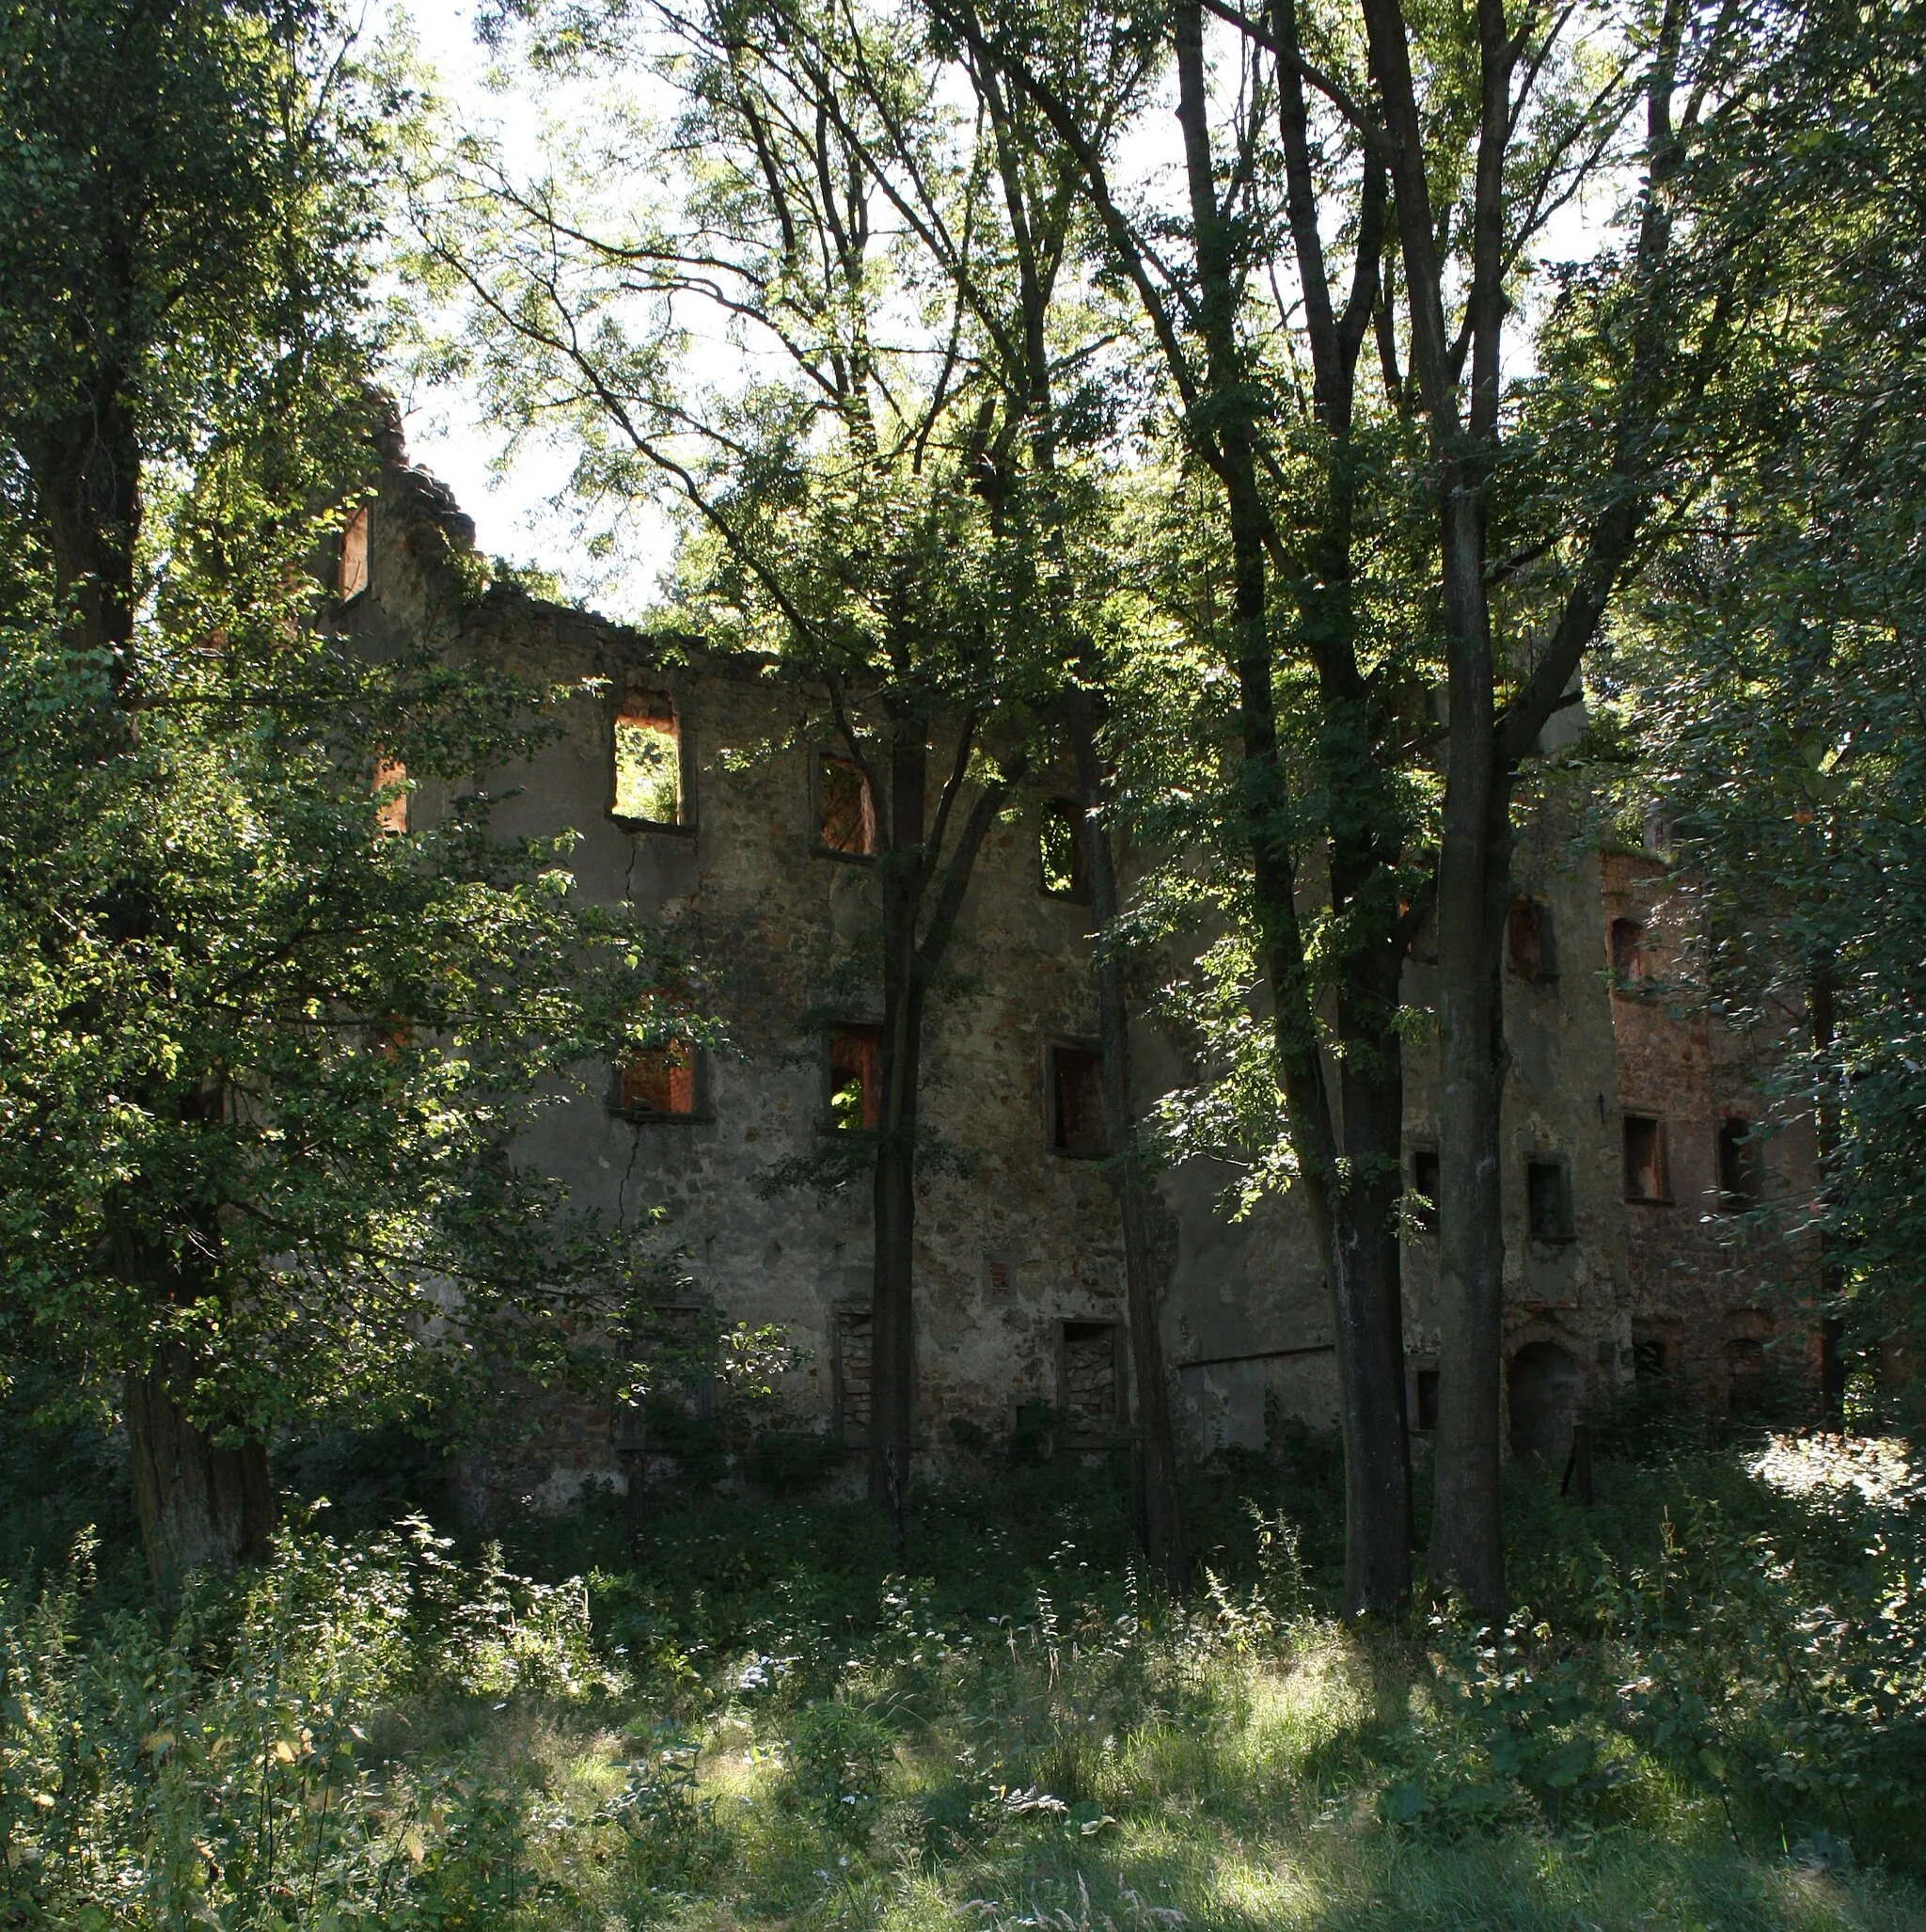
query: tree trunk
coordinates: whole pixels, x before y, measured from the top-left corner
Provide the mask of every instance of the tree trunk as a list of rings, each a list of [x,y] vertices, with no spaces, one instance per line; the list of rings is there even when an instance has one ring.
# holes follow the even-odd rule
[[[125,1406],[137,1518],[151,1574],[162,1589],[172,1591],[190,1571],[206,1568],[224,1570],[265,1558],[276,1514],[264,1444],[253,1439],[234,1448],[221,1447],[186,1418],[166,1369],[158,1367],[143,1374],[130,1373],[125,1380]]]
[[[140,452],[116,372],[108,371],[96,385],[93,407],[47,426],[35,442],[32,476],[61,596],[71,600],[74,639],[85,649],[113,648],[115,689],[123,687],[132,671],[134,556],[139,519]]]
[[[1188,1593],[1191,1572],[1160,1326],[1162,1290],[1156,1274],[1150,1230],[1148,1184],[1135,1142],[1131,1100],[1128,995],[1123,961],[1100,942],[1121,910],[1112,846],[1102,816],[1107,790],[1089,692],[1073,683],[1067,704],[1084,825],[1085,865],[1099,943],[1094,970],[1098,1009],[1107,1137],[1112,1155],[1105,1169],[1117,1203],[1125,1259],[1127,1298],[1137,1408],[1135,1486],[1141,1508],[1141,1530],[1146,1560],[1173,1595]]]
[[[881,898],[883,1001],[874,1199],[875,1227],[869,1495],[889,1512],[898,1561],[906,1558],[905,1511],[913,1453],[915,1362],[913,1303],[917,1107],[924,998],[917,951],[917,925],[924,882],[928,728],[925,720],[894,718],[889,752],[890,798],[876,804],[887,812],[887,839],[876,864]]]

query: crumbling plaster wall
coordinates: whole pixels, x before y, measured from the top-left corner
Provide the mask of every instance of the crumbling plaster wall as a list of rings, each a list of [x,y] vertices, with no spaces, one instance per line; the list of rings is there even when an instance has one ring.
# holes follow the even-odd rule
[[[1625,1200],[1634,1330],[1637,1342],[1664,1350],[1664,1369],[1697,1401],[1722,1410],[1733,1395],[1733,1370],[1765,1343],[1770,1366],[1783,1376],[1818,1380],[1817,1327],[1809,1311],[1819,1288],[1817,1248],[1801,1229],[1808,1215],[1816,1171],[1810,1118],[1802,1112],[1774,1120],[1775,1106],[1760,1089],[1760,1057],[1776,1044],[1732,1029],[1709,1009],[1692,974],[1693,908],[1689,891],[1658,852],[1614,849],[1602,856],[1602,896],[1606,921],[1625,919],[1640,927],[1641,974],[1632,981],[1614,980],[1612,997],[1621,1111],[1662,1122],[1667,1184],[1661,1200]],[[1772,1124],[1772,1133],[1755,1145],[1765,1216],[1722,1212],[1719,1164],[1720,1128],[1731,1120]]]
[[[1521,1349],[1550,1343],[1572,1359],[1588,1401],[1610,1397],[1632,1374],[1628,1262],[1620,1186],[1615,1044],[1602,970],[1605,945],[1597,851],[1586,837],[1585,800],[1571,781],[1551,774],[1520,799],[1513,868],[1515,892],[1545,908],[1555,971],[1532,981],[1520,976],[1508,951],[1504,974],[1504,1026],[1508,1060],[1501,1128],[1505,1269],[1504,1356],[1508,1378]],[[1435,1369],[1440,1340],[1436,1235],[1416,1229],[1406,1238],[1404,1275],[1408,1350],[1414,1375]],[[1407,1149],[1438,1147],[1439,1057],[1435,1033],[1406,1053]],[[1569,1180],[1570,1238],[1535,1240],[1530,1230],[1527,1173],[1534,1161],[1562,1165]],[[1419,1013],[1435,1013],[1435,958],[1422,942],[1406,971],[1405,1000]]]
[[[871,1256],[867,1190],[765,1192],[757,1183],[825,1131],[821,1019],[876,1017],[851,983],[873,912],[868,869],[813,849],[810,761],[833,736],[808,688],[763,662],[709,657],[685,640],[652,638],[499,586],[479,593],[460,560],[473,534],[439,484],[393,463],[373,513],[370,590],[343,620],[372,649],[409,640],[491,656],[530,676],[607,685],[569,706],[562,734],[522,770],[482,774],[502,832],[545,835],[573,827],[576,890],[675,922],[708,970],[730,1047],[709,1057],[699,1118],[635,1121],[615,1108],[613,1069],[583,1069],[584,1090],[558,1101],[520,1153],[566,1180],[576,1203],[632,1225],[663,1209],[657,1239],[683,1251],[692,1293],[739,1321],[781,1324],[808,1357],[784,1392],[802,1417],[831,1421],[836,1310],[868,1302]],[[1043,894],[1037,862],[1041,793],[1023,798],[986,843],[926,1036],[924,1121],[950,1152],[920,1182],[917,1281],[920,1429],[927,1450],[969,1464],[968,1443],[1001,1442],[1018,1404],[1057,1400],[1062,1322],[1124,1319],[1122,1264],[1113,1207],[1099,1167],[1047,1145],[1045,1048],[1096,1035],[1084,906]],[[1507,1351],[1554,1339],[1602,1387],[1629,1374],[1631,1332],[1613,1038],[1599,871],[1570,795],[1550,789],[1525,811],[1516,867],[1522,887],[1549,905],[1560,960],[1556,979],[1505,985],[1511,1069],[1506,1095]],[[1329,1303],[1301,1199],[1269,1200],[1240,1222],[1223,1210],[1230,1172],[1197,1160],[1159,1178],[1160,1250],[1168,1269],[1163,1338],[1190,1448],[1261,1447],[1273,1415],[1328,1427],[1337,1419]],[[613,719],[630,689],[668,690],[684,737],[685,825],[631,829],[611,816]],[[621,1477],[608,1421],[574,1417],[544,1444],[562,1464],[542,1491],[558,1500],[588,1475]],[[1550,1244],[1526,1238],[1524,1166],[1539,1155],[1569,1164],[1576,1239]],[[1414,1230],[1405,1248],[1407,1323],[1414,1367],[1436,1360],[1435,1242]],[[1420,1035],[1407,1052],[1407,1147],[1436,1146],[1437,1042]],[[1134,1038],[1140,1107],[1185,1077],[1174,1043],[1143,1020]],[[1429,1010],[1434,973],[1420,957],[1407,969],[1407,1002]],[[424,786],[412,809],[434,814],[447,802]]]

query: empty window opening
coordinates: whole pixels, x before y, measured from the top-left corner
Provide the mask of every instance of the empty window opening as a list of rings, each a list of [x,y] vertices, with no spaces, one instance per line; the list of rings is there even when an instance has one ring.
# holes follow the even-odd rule
[[[879,1123],[881,1027],[873,1024],[843,1023],[830,1027],[829,1042],[829,1111],[831,1127],[839,1131],[875,1131]]]
[[[1062,1326],[1060,1402],[1068,1436],[1074,1440],[1097,1440],[1110,1437],[1121,1425],[1118,1324],[1112,1322],[1066,1322]]]
[[[643,1116],[687,1116],[696,1111],[695,1054],[686,1045],[672,1043],[638,1052],[622,1069],[620,1101],[623,1112]]]
[[[1522,896],[1511,905],[1508,925],[1508,947],[1510,969],[1516,976],[1530,983],[1545,982],[1557,977],[1551,911],[1543,902]]]
[[[1625,1198],[1636,1201],[1664,1201],[1667,1196],[1663,1126],[1657,1118],[1628,1114],[1623,1120],[1623,1168]]]
[[[382,836],[400,836],[406,833],[408,827],[408,798],[406,767],[399,760],[377,755],[373,769],[372,789],[377,794],[389,793],[393,795],[381,800],[376,808],[376,825]]]
[[[1744,1119],[1732,1118],[1720,1123],[1717,1147],[1720,1206],[1725,1212],[1741,1213],[1756,1206],[1762,1196],[1762,1147],[1753,1126]]]
[[[367,592],[370,580],[370,510],[365,504],[351,512],[343,531],[338,567],[338,598],[344,604]]]
[[[1668,1371],[1668,1351],[1666,1339],[1660,1336],[1634,1336],[1633,1347],[1634,1379],[1643,1382],[1663,1379]]]
[[[1756,1417],[1770,1407],[1770,1359],[1762,1340],[1751,1336],[1730,1337],[1726,1345],[1729,1410],[1736,1416]]]
[[[1080,900],[1087,898],[1083,812],[1075,801],[1053,800],[1043,804],[1039,828],[1039,856],[1041,889],[1046,895]]]
[[[1422,1148],[1413,1150],[1412,1162],[1413,1217],[1421,1228],[1434,1232],[1438,1229],[1441,1188],[1440,1155],[1436,1148]]]
[[[1415,1372],[1415,1429],[1426,1432],[1435,1431],[1438,1424],[1440,1373],[1439,1370],[1419,1368]]]
[[[842,1442],[845,1448],[860,1449],[869,1445],[872,1413],[873,1320],[869,1307],[838,1309],[835,1320],[835,1368],[837,1418]]]
[[[825,752],[819,756],[817,773],[817,810],[819,844],[823,849],[849,856],[873,856],[877,849],[875,804],[867,778],[855,759]]]
[[[1562,1160],[1535,1160],[1528,1162],[1526,1170],[1528,1227],[1532,1240],[1559,1243],[1574,1238],[1574,1228],[1569,1173]]]
[[[671,700],[663,693],[640,693],[629,697],[614,723],[614,781],[612,811],[614,817],[639,823],[673,824],[680,822],[680,752],[678,723]]]
[[[1102,1084],[1102,1055],[1095,1049],[1053,1045],[1049,1051],[1049,1093],[1050,1111],[1050,1145],[1059,1151],[1080,1155],[1102,1155],[1108,1151]]]
[[[1629,984],[1637,982],[1645,978],[1645,927],[1640,922],[1628,918],[1618,918],[1611,922],[1610,938],[1613,974],[1619,982]]]

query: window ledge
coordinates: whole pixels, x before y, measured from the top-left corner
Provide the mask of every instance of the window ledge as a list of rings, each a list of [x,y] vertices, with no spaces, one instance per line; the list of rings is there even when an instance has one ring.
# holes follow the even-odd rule
[[[679,1127],[713,1124],[717,1117],[713,1110],[702,1110],[686,1113],[669,1113],[610,1104],[607,1109],[610,1116],[636,1125],[656,1125]]]
[[[610,813],[609,817],[618,829],[631,835],[648,833],[681,838],[694,838],[699,828],[692,823],[652,820]]]
[[[813,842],[810,848],[812,856],[837,862],[860,865],[873,865],[880,855],[876,853],[851,852],[829,847],[819,842]]]
[[[1625,1204],[1646,1207],[1672,1207],[1677,1205],[1675,1198],[1668,1196],[1627,1196],[1623,1197]]]

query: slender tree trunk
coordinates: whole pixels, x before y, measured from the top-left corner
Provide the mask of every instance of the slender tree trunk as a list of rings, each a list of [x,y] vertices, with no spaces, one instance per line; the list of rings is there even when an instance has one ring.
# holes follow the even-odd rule
[[[1155,1268],[1149,1212],[1149,1184],[1136,1146],[1131,1094],[1128,994],[1123,959],[1100,943],[1094,968],[1101,1039],[1106,1125],[1111,1156],[1106,1171],[1117,1203],[1125,1259],[1128,1311],[1137,1403],[1136,1485],[1141,1503],[1143,1542],[1147,1561],[1173,1594],[1184,1595],[1190,1588],[1191,1569],[1160,1327],[1162,1291]],[[1113,849],[1103,816],[1107,789],[1089,691],[1073,683],[1067,704],[1084,825],[1085,864],[1094,920],[1100,936],[1113,927],[1121,909]]]
[[[928,732],[926,720],[893,718],[889,750],[890,799],[876,803],[887,810],[889,836],[876,864],[882,903],[883,993],[875,1205],[870,1497],[889,1511],[899,1560],[906,1551],[905,1510],[913,1454],[915,1363],[913,1307],[917,1108],[924,999],[917,928],[924,869]]]

